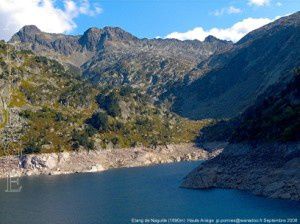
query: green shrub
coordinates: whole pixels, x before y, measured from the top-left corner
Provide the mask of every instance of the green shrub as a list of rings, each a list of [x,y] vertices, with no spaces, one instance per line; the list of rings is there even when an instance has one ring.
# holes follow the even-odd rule
[[[87,120],[87,124],[91,125],[94,128],[100,131],[108,131],[109,129],[108,115],[104,112],[98,112],[94,114],[93,114],[91,118]]]
[[[96,100],[100,108],[104,109],[108,114],[114,117],[120,116],[121,114],[121,109],[119,105],[119,100],[120,100],[118,95],[116,92],[112,92],[107,95],[103,95],[101,94],[96,97]]]
[[[93,149],[94,147],[94,142],[88,138],[90,137],[89,136],[87,132],[81,132],[77,130],[73,130],[72,135],[72,145],[73,149],[78,149],[80,145],[87,148],[88,149]]]
[[[34,153],[39,153],[41,151],[41,147],[32,139],[25,145],[23,152],[23,153],[27,154]]]
[[[128,86],[124,86],[122,87],[121,87],[120,91],[120,95],[124,97],[128,97],[129,96],[133,93],[134,89],[132,87]]]
[[[117,104],[110,104],[107,109],[107,113],[112,116],[115,117],[117,117],[121,115],[121,110],[119,105]]]
[[[86,126],[84,131],[85,131],[86,134],[90,137],[91,137],[97,133],[97,130],[93,127],[89,125],[87,126]]]

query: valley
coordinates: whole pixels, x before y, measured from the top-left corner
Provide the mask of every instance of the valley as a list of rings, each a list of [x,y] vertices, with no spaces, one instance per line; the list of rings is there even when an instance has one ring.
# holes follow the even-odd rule
[[[118,27],[90,28],[81,35],[54,34],[43,32],[34,25],[26,25],[7,42],[0,41],[0,84],[1,88],[0,115],[0,148],[2,177],[6,176],[10,169],[14,168],[14,176],[102,171],[110,168],[140,166],[161,163],[209,159],[196,168],[183,180],[182,187],[198,189],[217,188],[230,188],[246,190],[256,194],[274,198],[300,200],[299,156],[300,152],[300,96],[299,91],[300,45],[300,11],[281,18],[249,33],[236,43],[209,36],[203,41],[194,40],[156,39],[139,38]],[[228,142],[222,152],[202,146],[217,142]],[[71,159],[64,162],[64,155]],[[68,167],[69,162],[74,165]]]

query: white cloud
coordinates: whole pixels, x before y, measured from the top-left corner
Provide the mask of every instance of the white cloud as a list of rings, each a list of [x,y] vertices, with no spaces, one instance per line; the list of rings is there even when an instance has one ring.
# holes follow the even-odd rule
[[[102,12],[102,10],[99,6],[95,5],[93,5],[93,9],[91,9],[91,6],[89,1],[87,0],[83,0],[79,6],[77,6],[75,2],[71,0],[65,0],[65,4],[66,12],[72,16],[72,15],[75,17],[79,15],[80,14],[84,14],[90,16],[94,16]]]
[[[231,14],[235,14],[240,13],[243,11],[239,8],[237,8],[233,6],[230,6],[228,9],[228,13]]]
[[[236,23],[230,27],[226,28],[214,28],[207,30],[205,30],[201,27],[197,27],[193,29],[186,32],[174,32],[169,34],[164,38],[172,38],[182,40],[194,40],[194,39],[198,40],[203,41],[207,36],[212,35],[220,39],[226,40],[230,40],[234,42],[236,42],[242,38],[244,36],[251,31],[256,29],[273,21],[275,19],[263,18],[252,18],[250,17]],[[277,16],[276,19],[278,18]]]
[[[258,6],[264,6],[269,5],[271,0],[249,0],[248,3],[249,5]]]
[[[64,9],[58,8],[55,4],[55,0],[0,0],[0,39],[4,39],[7,40],[22,27],[25,25],[35,25],[41,29],[42,31],[54,33],[62,33],[69,32],[75,28],[76,28],[76,24],[73,20],[81,14],[93,16],[102,12],[102,9],[98,5],[92,4],[87,0],[63,0],[64,5]]]
[[[282,4],[281,2],[277,2],[276,5],[277,6],[279,7],[283,5]]]
[[[220,16],[224,14],[237,14],[242,12],[243,11],[239,8],[233,7],[235,6],[229,6],[231,7],[219,9],[214,11],[213,14],[213,15],[218,16]]]

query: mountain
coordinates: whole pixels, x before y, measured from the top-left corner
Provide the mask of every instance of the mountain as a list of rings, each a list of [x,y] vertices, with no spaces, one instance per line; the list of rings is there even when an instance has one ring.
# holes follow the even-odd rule
[[[231,48],[232,43],[211,37],[202,42],[196,40],[190,41],[181,41],[173,39],[140,39],[125,31],[118,27],[90,28],[81,35],[75,36],[59,34],[52,34],[43,32],[34,26],[25,26],[17,33],[12,37],[9,43],[14,45],[18,49],[22,49],[31,50],[37,54],[53,58],[64,64],[69,64],[80,69],[84,76],[90,79],[95,83],[118,85],[126,83],[151,93],[155,96],[164,91],[164,85],[168,85],[177,81],[183,81],[187,73],[200,62],[214,54]]]
[[[129,85],[151,96],[154,101],[171,106],[174,112],[188,118],[195,119],[204,119],[211,118],[216,119],[233,117],[242,112],[249,106],[254,104],[258,96],[266,91],[268,87],[278,82],[286,82],[291,80],[293,68],[298,67],[300,63],[300,11],[289,16],[281,18],[265,26],[251,32],[235,44],[231,42],[221,40],[209,35],[203,42],[195,40],[180,41],[173,39],[141,39],[117,27],[90,28],[82,35],[75,36],[59,34],[51,34],[43,32],[34,26],[25,26],[8,41],[18,49],[30,50],[37,54],[53,58],[79,72],[94,84],[115,86]]]
[[[33,26],[25,26],[10,39],[9,44],[2,43],[2,61],[1,68],[4,95],[15,96],[17,101],[16,112],[16,119],[20,119],[33,128],[32,132],[37,129],[47,129],[43,126],[37,128],[32,124],[42,124],[32,113],[37,113],[38,117],[45,117],[55,123],[55,116],[69,115],[69,123],[61,126],[68,129],[63,131],[66,135],[64,142],[72,145],[72,132],[77,133],[74,138],[85,146],[89,145],[89,140],[99,138],[105,139],[101,144],[105,146],[113,142],[120,146],[128,146],[142,143],[146,144],[192,140],[197,134],[197,129],[211,121],[195,122],[184,119],[169,111],[171,105],[174,112],[185,117],[196,119],[236,117],[251,105],[255,105],[259,96],[267,93],[268,89],[276,83],[280,86],[285,86],[293,77],[292,69],[299,67],[300,59],[299,28],[300,12],[284,17],[248,34],[236,44],[209,36],[203,41],[182,41],[171,39],[140,39],[117,27],[91,28],[79,36],[46,33]],[[11,103],[3,96],[2,129],[6,125],[8,117],[7,108]],[[44,141],[53,143],[59,140]],[[7,81],[8,77],[12,79],[12,83]],[[72,120],[71,117],[76,117],[77,121]],[[5,60],[7,52],[10,56]],[[172,132],[169,127],[175,128]],[[90,131],[96,129],[96,133]]]
[[[245,110],[246,108],[254,103],[258,95],[262,94],[268,87],[278,82],[285,82],[290,81],[293,75],[291,71],[300,65],[300,11],[289,16],[281,18],[248,34],[238,42],[230,49],[219,54],[216,54],[198,64],[187,76],[200,77],[192,82],[184,85],[179,85],[174,88],[173,93],[175,99],[173,110],[183,116],[195,119],[210,118],[228,118],[233,117]]]

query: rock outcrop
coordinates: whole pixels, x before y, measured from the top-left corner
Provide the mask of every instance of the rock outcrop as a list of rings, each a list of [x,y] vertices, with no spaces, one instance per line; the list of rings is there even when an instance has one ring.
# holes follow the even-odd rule
[[[21,157],[13,156],[0,157],[0,178],[6,178],[8,175],[12,177],[38,175],[42,174],[47,175],[52,175],[87,172],[97,172],[109,169],[123,167],[127,167],[146,166],[154,164],[199,160],[205,160],[213,157],[220,153],[222,149],[219,148],[211,152],[196,147],[191,144],[181,144],[177,145],[160,146],[155,149],[139,147],[139,148],[116,149],[108,150],[101,150],[70,152],[22,155]]]
[[[219,155],[211,160],[205,162],[189,174],[182,182],[181,187],[198,189],[217,188],[228,188],[246,190],[258,195],[261,195],[273,198],[289,199],[294,200],[300,200],[300,142],[295,143],[266,143],[262,144],[250,143],[231,144],[224,148],[223,152]]]

